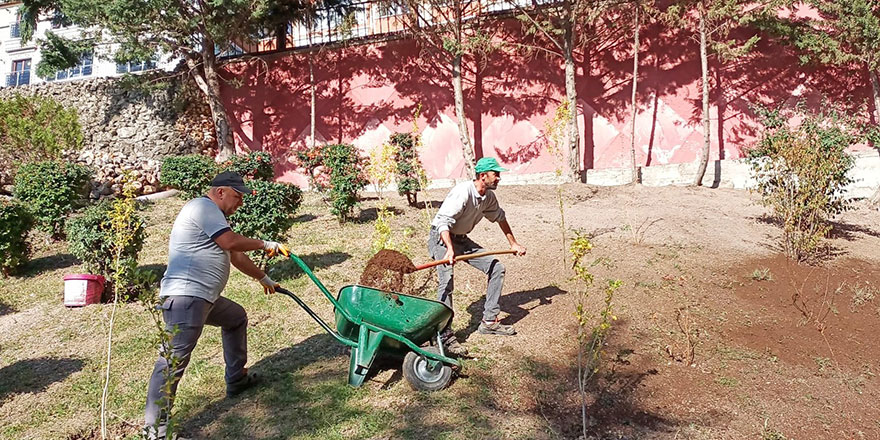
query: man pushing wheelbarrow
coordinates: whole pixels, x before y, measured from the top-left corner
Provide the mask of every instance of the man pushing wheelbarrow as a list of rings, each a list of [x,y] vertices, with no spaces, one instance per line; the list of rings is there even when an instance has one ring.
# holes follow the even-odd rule
[[[475,164],[476,179],[456,184],[447,195],[432,222],[428,239],[428,251],[433,259],[448,261],[445,265],[438,266],[438,300],[452,307],[453,273],[456,256],[481,252],[483,248],[467,236],[483,218],[498,224],[516,255],[525,255],[526,249],[517,242],[494,193],[503,172],[508,170],[501,167],[495,158],[482,158]],[[497,317],[500,311],[498,303],[501,294],[505,269],[502,263],[492,255],[467,259],[467,263],[488,275],[488,283],[483,315],[478,330],[480,334],[512,335],[516,333],[513,326],[502,324]],[[448,352],[457,355],[466,355],[468,350],[455,339],[450,325],[442,336]]]

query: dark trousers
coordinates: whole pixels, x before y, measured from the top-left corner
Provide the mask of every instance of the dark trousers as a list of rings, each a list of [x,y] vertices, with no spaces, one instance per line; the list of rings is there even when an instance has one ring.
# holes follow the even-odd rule
[[[482,320],[489,321],[495,320],[500,312],[499,301],[501,294],[505,272],[505,267],[495,256],[485,256],[464,261],[489,276]],[[454,288],[454,279],[453,266],[441,265],[437,267],[438,281],[438,300],[452,307],[452,296]],[[455,256],[481,252],[486,250],[465,235],[451,235]],[[432,228],[429,235],[428,248],[431,257],[436,260],[442,259],[447,250],[436,229]]]
[[[171,296],[166,298],[161,307],[166,331],[176,331],[171,341],[170,347],[173,357],[178,360],[177,364],[171,375],[170,395],[167,394],[164,386],[170,365],[163,354],[164,347],[160,347],[160,354],[157,360],[149,383],[145,416],[145,429],[149,438],[164,438],[169,414],[176,390],[180,379],[191,358],[192,353],[205,325],[209,325],[221,327],[224,359],[226,366],[225,378],[227,383],[233,382],[243,377],[245,367],[247,360],[247,318],[245,310],[238,304],[221,296],[214,304],[200,298],[188,296]]]

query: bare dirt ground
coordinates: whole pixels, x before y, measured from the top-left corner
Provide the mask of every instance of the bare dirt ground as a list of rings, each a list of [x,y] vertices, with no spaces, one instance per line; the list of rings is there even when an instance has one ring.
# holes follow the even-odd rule
[[[859,206],[840,217],[832,243],[834,254],[820,267],[799,266],[780,256],[774,244],[779,231],[765,220],[765,211],[747,192],[721,189],[565,186],[565,226],[593,235],[597,286],[610,277],[625,281],[613,301],[617,315],[596,384],[591,388],[587,412],[589,434],[598,438],[759,438],[780,432],[789,438],[880,438],[880,412],[877,405],[878,346],[872,341],[880,323],[880,310],[873,297],[880,285],[880,212]],[[574,379],[573,302],[565,291],[577,288],[571,282],[553,283],[571,276],[563,260],[560,214],[553,187],[503,187],[497,192],[520,241],[530,250],[525,258],[506,258],[507,276],[502,308],[520,331],[514,340],[492,339],[492,349],[510,350],[511,357],[528,357],[568,382],[538,383],[532,408],[546,417],[553,432],[569,439],[579,435],[580,407]],[[483,223],[471,236],[486,247],[504,247],[504,241],[494,225]],[[596,308],[602,295],[595,289]],[[458,270],[472,277],[476,270]],[[479,312],[481,303],[468,310]]]
[[[598,312],[606,279],[624,281],[613,300],[615,316],[598,372],[586,392],[587,439],[781,439],[880,439],[877,331],[880,325],[880,212],[860,205],[837,220],[830,256],[819,266],[796,265],[780,256],[774,244],[779,233],[755,198],[743,191],[701,188],[595,187],[565,184],[561,212],[555,186],[501,186],[496,193],[520,242],[529,249],[525,257],[501,256],[507,270],[501,305],[505,323],[516,325],[518,334],[509,338],[477,334],[486,277],[464,264],[457,266],[454,328],[473,356],[447,390],[427,394],[413,392],[400,377],[399,363],[383,366],[357,391],[344,385],[349,354],[286,298],[264,297],[250,279],[234,273],[225,294],[244,305],[249,314],[249,348],[252,367],[265,375],[267,384],[238,400],[223,400],[219,331],[207,330],[181,386],[175,410],[184,431],[196,438],[531,439],[582,439],[582,408],[576,380],[575,290],[567,247],[576,229],[592,237],[595,284],[590,292],[590,309]],[[67,311],[51,293],[60,290],[62,274],[79,270],[61,245],[40,248],[29,276],[0,282],[0,348],[0,415],[11,438],[94,438],[102,359],[101,338],[86,339],[85,333],[101,334],[106,305]],[[341,226],[310,193],[288,242],[331,290],[358,281],[369,257],[378,199],[365,200],[359,221]],[[140,422],[145,385],[156,352],[145,329],[151,324],[136,304],[122,308],[113,432],[129,435]],[[394,237],[416,265],[428,261],[424,235],[425,213],[392,194]],[[170,224],[183,202],[173,201],[149,210],[150,237],[140,264],[163,267]],[[295,290],[324,317],[332,317],[332,307],[288,261],[271,267],[272,278]],[[483,221],[470,236],[487,249],[506,249],[508,244],[497,226]],[[30,365],[58,365],[57,356],[80,364],[59,366],[67,373],[41,383],[26,371]],[[428,295],[436,284],[428,271],[418,271],[419,281]],[[447,190],[434,190],[423,197],[437,207]],[[26,387],[28,377],[43,385]]]

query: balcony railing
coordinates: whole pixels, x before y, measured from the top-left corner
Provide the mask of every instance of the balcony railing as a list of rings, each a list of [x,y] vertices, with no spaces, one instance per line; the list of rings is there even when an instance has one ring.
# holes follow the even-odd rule
[[[351,40],[390,37],[407,32],[406,22],[408,10],[404,4],[369,0],[350,3],[345,6],[319,9],[316,21],[312,27],[298,23],[288,24],[285,47],[291,49]],[[480,16],[509,13],[520,7],[527,8],[552,3],[558,0],[474,0],[467,3],[462,19],[470,20]],[[238,43],[245,53],[257,53],[278,50],[276,38],[272,35],[259,35]],[[442,5],[434,5],[432,10],[427,10],[419,14],[426,19],[421,25],[431,25],[448,19],[441,9]]]
[[[6,86],[11,87],[25,85],[29,84],[30,76],[30,71],[23,71],[21,72],[13,72],[7,75]]]

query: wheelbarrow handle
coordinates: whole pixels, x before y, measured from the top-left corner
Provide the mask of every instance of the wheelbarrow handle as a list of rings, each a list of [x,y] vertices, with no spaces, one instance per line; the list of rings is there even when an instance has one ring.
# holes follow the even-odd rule
[[[454,258],[455,262],[461,261],[465,261],[470,259],[493,255],[510,254],[515,254],[516,250],[512,250],[489,251],[460,255]],[[415,270],[426,269],[444,264],[448,264],[448,260],[436,260],[431,262],[415,266]]]

